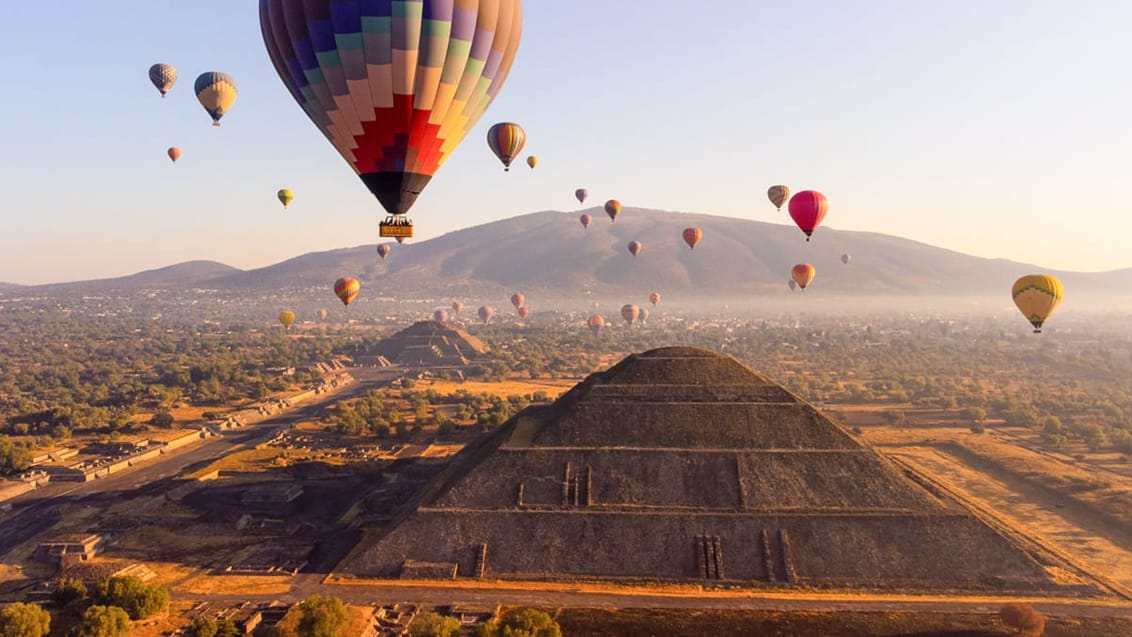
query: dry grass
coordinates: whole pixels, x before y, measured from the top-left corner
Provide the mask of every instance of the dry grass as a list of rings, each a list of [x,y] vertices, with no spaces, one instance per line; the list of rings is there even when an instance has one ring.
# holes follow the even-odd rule
[[[205,575],[190,578],[177,585],[174,590],[178,595],[222,595],[255,597],[260,596],[277,596],[287,594],[291,588],[290,579],[283,576]]]
[[[462,383],[436,380],[418,381],[413,390],[422,390],[429,389],[434,390],[443,395],[464,391],[474,394],[486,394],[505,398],[516,395],[527,395],[541,391],[546,393],[550,399],[556,398],[577,383],[581,379],[545,380],[530,380],[511,379],[501,382],[466,381]]]
[[[320,456],[319,452],[299,449],[285,449],[277,447],[261,447],[263,448],[249,449],[228,455],[185,477],[192,479],[217,471],[254,472],[260,472],[275,468],[287,466],[294,463],[314,460]],[[323,459],[329,463],[330,459]]]

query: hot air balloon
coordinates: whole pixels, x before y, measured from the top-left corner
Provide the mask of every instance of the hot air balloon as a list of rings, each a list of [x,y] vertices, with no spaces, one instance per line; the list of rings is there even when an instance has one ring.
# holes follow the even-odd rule
[[[525,297],[522,293],[516,292],[510,297],[510,301],[514,307],[518,309],[521,306],[525,305]]]
[[[318,312],[318,317],[319,315],[320,320],[326,320],[329,314],[328,310],[324,309],[320,309]]]
[[[293,201],[294,197],[293,192],[289,189],[280,189],[277,194],[278,198],[283,205],[285,209]]]
[[[589,194],[587,188],[580,188],[575,191],[575,196],[580,204],[584,204],[585,201]]]
[[[444,309],[436,309],[433,314],[433,320],[438,323],[443,323],[447,322],[448,318],[448,312]]]
[[[788,187],[784,185],[774,185],[769,188],[767,194],[768,198],[776,207],[780,211],[783,204],[786,203],[790,196],[790,191]]]
[[[346,307],[357,297],[360,290],[360,285],[356,278],[349,277],[342,277],[337,280],[334,285],[334,292]]]
[[[518,317],[522,320],[526,320],[529,315],[529,309],[526,305],[517,308]]]
[[[487,324],[491,319],[495,312],[494,308],[486,305],[482,306],[478,309],[478,315],[481,320],[483,324]]]
[[[646,322],[650,314],[650,310],[646,307],[639,307],[639,320],[642,322]]]
[[[587,214],[582,214],[579,218],[580,222],[586,230],[589,226],[592,222],[592,218],[591,215]]]
[[[803,290],[812,282],[815,276],[816,272],[815,268],[809,264],[797,264],[792,268],[791,275],[794,282]]]
[[[640,251],[645,249],[645,246],[639,241],[629,241],[629,254],[636,256],[642,252]]]
[[[163,99],[178,79],[176,70],[171,64],[159,63],[151,66],[148,73],[150,81],[159,91]]]
[[[383,243],[378,245],[376,249],[378,254],[380,258],[384,261],[391,252],[392,250],[391,244]]]
[[[661,301],[661,296],[658,292],[654,292],[649,295],[649,301],[655,306]]]
[[[488,130],[487,139],[489,147],[504,165],[505,171],[509,171],[509,167],[516,156],[522,151],[526,141],[526,133],[520,125],[512,122],[502,122],[494,125]]]
[[[633,304],[626,304],[621,309],[621,316],[630,326],[637,320],[640,314],[640,308]]]
[[[177,147],[173,146],[175,147],[171,147],[167,150],[167,154],[171,161],[175,163],[181,156],[181,150]]]
[[[789,212],[793,220],[804,233],[809,241],[812,234],[821,223],[828,209],[828,202],[825,196],[818,191],[807,190],[796,193],[789,201]]]
[[[194,90],[200,103],[213,120],[213,126],[220,126],[220,120],[236,101],[238,94],[236,83],[233,77],[225,73],[212,71],[201,74],[196,80]]]
[[[530,155],[526,158],[526,162],[531,169],[533,169],[537,166],[538,162],[538,156]]]
[[[302,108],[390,214],[381,224],[382,237],[412,237],[412,222],[404,217],[435,173],[495,99],[507,79],[519,45],[522,28],[522,0],[465,1],[439,0],[344,2],[336,0],[260,0],[260,24],[267,51],[280,78]]]
[[[296,316],[293,311],[286,310],[279,313],[278,318],[279,322],[283,325],[285,329],[289,329],[295,320]]]
[[[622,211],[622,204],[617,200],[611,200],[606,201],[604,208],[606,213],[610,218],[612,222],[615,222],[616,216]]]
[[[850,261],[851,259],[850,255],[846,253],[847,254],[842,254],[840,258],[842,263],[847,265]]]
[[[682,235],[684,240],[689,246],[693,250],[702,239],[703,233],[701,229],[697,227],[684,228]]]
[[[797,285],[797,283],[792,279],[788,281],[788,285],[791,291],[796,291]]]
[[[1064,295],[1063,285],[1057,278],[1051,275],[1029,275],[1019,278],[1014,284],[1012,290],[1013,300],[1018,308],[1034,327],[1034,333],[1040,333],[1043,324],[1058,306]]]
[[[597,335],[606,324],[604,317],[596,314],[590,316],[587,320],[587,326]]]
[[[464,307],[463,303],[459,301],[454,301],[451,305],[452,310],[457,314],[461,312]]]

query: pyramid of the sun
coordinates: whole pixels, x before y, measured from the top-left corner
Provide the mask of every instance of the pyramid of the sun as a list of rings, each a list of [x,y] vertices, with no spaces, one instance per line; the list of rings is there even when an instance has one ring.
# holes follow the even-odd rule
[[[485,577],[495,579],[632,579],[915,588],[1027,590],[1056,588],[1042,564],[1015,539],[1007,538],[943,495],[935,495],[805,402],[729,357],[692,348],[664,348],[630,356],[608,370],[591,376],[549,406],[530,408],[464,450],[372,544],[359,548],[341,570],[361,577]]]

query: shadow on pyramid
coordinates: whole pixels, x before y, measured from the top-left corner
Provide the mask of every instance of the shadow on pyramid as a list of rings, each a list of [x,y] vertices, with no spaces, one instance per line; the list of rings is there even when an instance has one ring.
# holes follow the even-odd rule
[[[1105,594],[1098,585],[1063,575],[1065,566],[1034,542],[981,519],[920,476],[889,461],[804,401],[728,356],[700,349],[673,347],[631,355],[605,372],[595,373],[548,406],[530,407],[467,447],[378,535],[341,564],[337,575],[370,578],[690,582],[757,587],[804,587],[1061,593],[1077,595]]]

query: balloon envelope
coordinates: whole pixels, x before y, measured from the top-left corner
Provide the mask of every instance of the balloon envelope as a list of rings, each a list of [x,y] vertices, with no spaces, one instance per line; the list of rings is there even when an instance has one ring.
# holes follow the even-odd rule
[[[527,319],[529,315],[529,308],[525,305],[518,308],[517,310],[519,318],[523,320]]]
[[[767,194],[768,198],[776,207],[780,211],[783,204],[789,199],[790,191],[788,187],[784,185],[773,185],[768,190]]]
[[[391,244],[386,243],[382,243],[377,246],[377,252],[382,260],[385,260],[392,250]]]
[[[637,256],[643,249],[643,244],[640,242],[635,240],[628,243],[628,250],[633,257]]]
[[[344,2],[340,0],[261,0],[259,13],[263,40],[277,73],[300,106],[390,214],[405,214],[458,144],[477,123],[505,83],[518,50],[522,28],[522,0],[465,1],[439,0]]]
[[[630,325],[637,320],[640,314],[640,309],[637,305],[631,304],[626,304],[621,309],[621,317]]]
[[[655,306],[661,301],[661,296],[658,292],[654,292],[649,295],[649,299],[651,303]]]
[[[616,216],[622,211],[622,204],[617,200],[613,200],[611,199],[606,202],[604,206],[605,211],[611,220],[615,222]]]
[[[1035,333],[1040,333],[1044,323],[1059,305],[1064,295],[1064,289],[1060,280],[1051,275],[1034,274],[1021,277],[1014,284],[1012,288],[1012,294],[1015,304],[1022,313],[1033,325]]]
[[[181,150],[177,147],[171,147],[167,150],[167,154],[171,160],[174,164],[181,156]]]
[[[506,171],[508,170],[515,157],[522,151],[526,141],[526,134],[524,129],[518,124],[511,122],[502,122],[494,125],[488,130],[487,139],[489,147],[504,165]]]
[[[525,305],[525,297],[522,293],[516,292],[511,296],[510,301],[514,307],[518,308]]]
[[[590,316],[587,320],[587,326],[596,333],[600,331],[606,324],[604,317],[596,314]]]
[[[220,120],[236,101],[238,92],[234,78],[226,73],[212,71],[201,74],[196,80],[194,90],[199,102],[213,120],[213,126],[220,126]]]
[[[355,278],[349,277],[342,277],[337,280],[334,285],[334,292],[346,307],[357,297],[360,290],[360,284]]]
[[[296,316],[294,312],[287,310],[279,313],[278,318],[279,322],[287,329],[292,325],[295,320]]]
[[[847,264],[850,262],[851,258],[849,254],[842,254],[841,256],[841,260],[843,264]]]
[[[639,307],[639,320],[643,322],[647,320],[651,311],[646,307]]]
[[[457,314],[461,312],[464,307],[463,303],[459,301],[454,301],[451,305],[452,310]]]
[[[329,313],[328,310],[324,309],[320,309],[318,312],[318,317],[319,315],[320,320],[324,320],[328,317]]]
[[[488,323],[494,314],[494,309],[490,306],[481,306],[478,310],[478,315],[481,320],[484,324]]]
[[[828,210],[828,201],[824,195],[817,191],[807,190],[795,194],[789,201],[789,213],[794,221],[807,237],[807,242],[814,231],[822,222]]]
[[[589,194],[587,189],[583,188],[580,188],[575,191],[575,196],[579,203],[584,204],[585,201]]]
[[[588,214],[582,214],[579,218],[580,223],[587,229],[592,222],[592,217]]]
[[[810,264],[797,264],[792,268],[791,275],[794,282],[804,290],[814,279],[816,272],[815,268]]]
[[[526,158],[526,162],[531,169],[533,169],[537,166],[538,162],[537,156],[531,155]]]
[[[703,233],[701,229],[697,227],[684,228],[682,235],[684,240],[689,246],[693,250],[702,239]]]
[[[148,73],[151,82],[159,91],[163,98],[173,86],[177,79],[177,74],[176,70],[172,65],[164,63],[159,63],[151,66]]]
[[[438,309],[434,311],[433,320],[438,323],[443,323],[447,322],[448,318],[448,312],[444,309]]]
[[[293,192],[289,189],[282,189],[278,191],[277,196],[278,198],[285,208],[293,201],[294,197]]]

